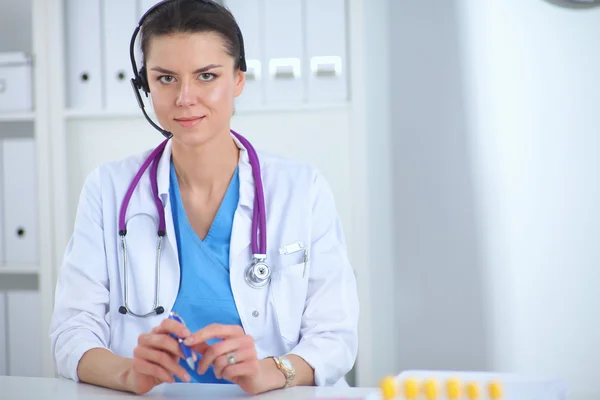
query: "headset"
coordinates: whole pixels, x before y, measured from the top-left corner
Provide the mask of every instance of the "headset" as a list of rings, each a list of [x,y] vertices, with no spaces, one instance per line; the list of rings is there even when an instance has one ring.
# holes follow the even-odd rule
[[[135,58],[135,41],[143,24],[147,17],[164,4],[175,0],[162,0],[146,11],[140,19],[137,26],[134,31],[130,43],[130,57],[134,76],[131,80],[131,84],[137,100],[138,104],[142,111],[147,121],[164,136],[169,139],[173,136],[171,132],[165,130],[158,126],[148,115],[144,106],[140,91],[143,91],[147,98],[150,91],[147,76],[146,66],[144,65],[138,70]],[[240,47],[240,52],[239,63],[241,71],[246,72],[247,68],[246,64],[243,37],[240,29],[236,22],[236,35],[238,39]],[[221,10],[224,7],[212,0],[195,0],[214,7]]]

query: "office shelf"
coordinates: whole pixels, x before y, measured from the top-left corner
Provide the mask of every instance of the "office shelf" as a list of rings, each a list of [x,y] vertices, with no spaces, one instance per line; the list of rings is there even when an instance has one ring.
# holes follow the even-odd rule
[[[36,265],[22,265],[6,264],[4,265],[0,265],[0,275],[35,275],[39,274],[40,268]]]
[[[10,112],[4,113],[0,112],[0,122],[29,122],[29,121],[33,122],[36,118],[36,114],[33,112]]]

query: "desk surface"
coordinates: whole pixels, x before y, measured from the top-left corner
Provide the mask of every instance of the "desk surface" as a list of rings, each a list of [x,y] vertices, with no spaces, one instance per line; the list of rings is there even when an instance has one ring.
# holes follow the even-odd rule
[[[229,399],[249,398],[256,399],[278,400],[282,399],[305,400],[320,398],[361,398],[373,392],[373,388],[331,388],[297,387],[271,392],[256,396],[249,396],[236,385],[202,384],[187,384],[183,383],[165,384],[157,387],[143,397],[90,385],[78,383],[64,379],[17,377],[0,376],[0,400],[33,399],[56,400],[73,400],[77,399],[100,400],[115,400],[137,398],[166,399],[192,399],[196,400]]]
[[[236,385],[200,384],[187,384],[183,383],[167,384],[159,386],[144,396],[139,396],[85,384],[77,383],[66,379],[18,377],[0,376],[0,400],[34,399],[55,400],[118,400],[136,398],[194,400],[233,399],[270,400],[328,400],[361,399],[375,392],[375,388],[336,388],[296,387],[284,390],[275,391],[256,396],[251,396],[245,393]],[[576,395],[568,396],[568,400],[599,400],[600,396],[592,394],[588,395]]]

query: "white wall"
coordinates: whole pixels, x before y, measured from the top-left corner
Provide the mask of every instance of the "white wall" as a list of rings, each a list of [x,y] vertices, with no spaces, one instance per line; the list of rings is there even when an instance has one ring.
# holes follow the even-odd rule
[[[503,0],[461,0],[461,16],[464,22],[465,68],[468,121],[478,204],[478,224],[484,257],[486,294],[490,301],[487,311],[491,332],[491,362],[494,367],[505,370],[534,371],[562,376],[575,391],[600,393],[596,382],[600,363],[600,317],[598,313],[600,266],[600,181],[599,88],[600,54],[597,50],[600,33],[600,9],[566,9],[541,1]]]
[[[481,369],[539,373],[562,377],[576,393],[600,393],[595,381],[600,364],[600,317],[597,311],[600,256],[600,185],[599,84],[600,52],[595,51],[600,33],[600,9],[565,9],[541,0],[436,0],[425,2],[391,2],[392,40],[392,123],[394,158],[395,258],[397,337],[396,367],[400,370],[410,368]]]
[[[482,265],[474,209],[474,198],[465,115],[460,29],[456,1],[440,0],[409,2],[391,0],[392,41],[391,114],[393,155],[394,257],[396,340],[395,371],[410,369],[485,369],[488,365],[487,351],[489,338],[485,327],[482,280]]]

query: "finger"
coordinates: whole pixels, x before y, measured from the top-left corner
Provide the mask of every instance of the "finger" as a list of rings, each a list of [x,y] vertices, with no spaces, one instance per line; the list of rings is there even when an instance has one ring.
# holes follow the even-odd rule
[[[177,357],[184,357],[182,352],[178,340],[166,334],[141,334],[138,339],[138,345],[142,347],[147,347],[160,350],[165,351]]]
[[[195,344],[205,342],[211,339],[219,338],[222,339],[226,339],[234,337],[241,336],[245,334],[242,327],[238,325],[211,324],[200,330],[194,333],[185,339],[184,344],[189,346]]]
[[[175,381],[172,375],[167,372],[164,368],[156,364],[154,364],[141,358],[134,358],[134,370],[139,373],[145,375],[151,376],[156,378],[163,382],[173,383]]]
[[[190,347],[194,352],[203,356],[211,347],[212,346],[204,342],[203,343],[199,343]]]
[[[163,351],[138,346],[134,350],[134,359],[140,359],[159,366],[168,372],[171,376],[174,375],[185,382],[189,382],[191,378],[184,368],[178,363],[178,358],[171,355]]]
[[[248,346],[248,339],[244,336],[238,337],[224,340],[214,344],[204,352],[197,369],[199,373],[204,374],[209,367],[218,357],[243,348]]]
[[[246,363],[252,363],[257,360],[256,350],[252,348],[245,348],[247,349],[242,349],[229,353],[220,356],[213,362],[215,376],[218,378],[224,377],[224,372],[230,367]],[[231,353],[235,359],[235,364],[230,364],[228,358]]]
[[[186,338],[192,334],[187,327],[181,323],[177,321],[170,319],[165,319],[157,326],[152,329],[151,333],[162,334],[173,334],[181,338]]]
[[[244,377],[253,376],[257,374],[259,369],[259,365],[258,360],[254,360],[241,363],[237,363],[232,365],[227,365],[223,371],[221,376],[216,378],[222,378],[233,382],[237,379]]]

